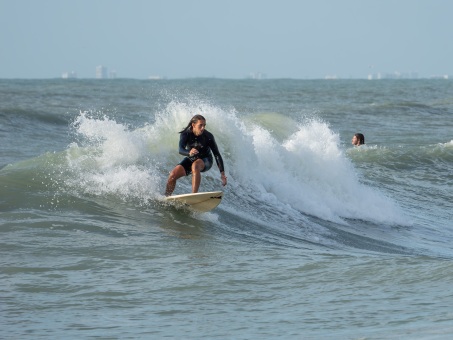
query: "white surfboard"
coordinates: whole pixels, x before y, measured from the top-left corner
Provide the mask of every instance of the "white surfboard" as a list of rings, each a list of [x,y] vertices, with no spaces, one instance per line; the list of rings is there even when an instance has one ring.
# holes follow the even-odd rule
[[[223,191],[215,191],[213,192],[205,192],[185,194],[172,196],[169,196],[165,198],[166,201],[187,206],[191,209],[200,212],[207,212],[217,207],[220,203],[223,196]]]

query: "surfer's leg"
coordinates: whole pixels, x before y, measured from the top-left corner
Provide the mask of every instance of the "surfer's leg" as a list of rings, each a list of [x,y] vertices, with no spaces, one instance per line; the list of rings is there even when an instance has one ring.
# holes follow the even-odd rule
[[[186,176],[186,171],[182,165],[177,165],[170,173],[168,178],[166,187],[165,196],[170,196],[174,190],[176,185],[176,181],[181,177]]]
[[[205,167],[204,163],[202,159],[198,159],[192,163],[192,193],[197,193],[200,185],[201,179],[201,172],[204,168]]]

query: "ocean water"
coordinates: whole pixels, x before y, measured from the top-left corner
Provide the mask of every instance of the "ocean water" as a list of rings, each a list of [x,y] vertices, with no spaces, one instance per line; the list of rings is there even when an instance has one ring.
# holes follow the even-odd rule
[[[447,80],[242,80],[198,79],[149,81],[116,79],[112,80],[0,80],[0,337],[7,339],[41,338],[296,339],[451,339],[453,334],[453,82]],[[181,158],[177,151],[179,132],[199,112],[207,118],[207,129],[214,134],[224,160],[229,183],[223,189],[216,164],[202,178],[201,191],[224,190],[225,196],[218,208],[209,213],[198,214],[162,203],[167,174]],[[179,179],[175,194],[191,191],[190,177]],[[366,145],[354,148],[350,141],[355,132],[365,133]]]

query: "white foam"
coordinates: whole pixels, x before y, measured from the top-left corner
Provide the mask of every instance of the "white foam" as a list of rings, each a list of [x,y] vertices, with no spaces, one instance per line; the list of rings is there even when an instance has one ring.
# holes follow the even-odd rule
[[[105,116],[100,119],[88,117],[87,112],[82,112],[76,120],[74,124],[79,134],[82,135],[94,145],[100,148],[97,160],[100,167],[108,168],[118,165],[136,164],[146,153],[146,141],[140,131],[129,131],[127,127],[112,120]]]

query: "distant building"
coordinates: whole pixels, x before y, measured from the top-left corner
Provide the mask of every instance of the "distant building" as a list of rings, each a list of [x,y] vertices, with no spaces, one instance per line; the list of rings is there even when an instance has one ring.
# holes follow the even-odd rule
[[[418,79],[419,77],[417,72],[410,72],[402,73],[398,71],[396,71],[392,73],[385,73],[383,74],[379,72],[377,73],[372,74],[368,74],[367,80],[379,79]]]
[[[62,78],[65,79],[76,79],[77,77],[77,73],[74,71],[70,71],[72,72],[66,72],[62,73]]]
[[[449,75],[445,74],[443,75],[433,75],[428,78],[433,79],[443,79],[447,80],[449,79]]]
[[[268,78],[266,77],[268,76],[264,73],[258,72],[251,72],[247,78],[250,79],[254,79],[259,80]]]
[[[96,79],[107,79],[108,77],[108,71],[107,67],[100,65],[96,67]]]

